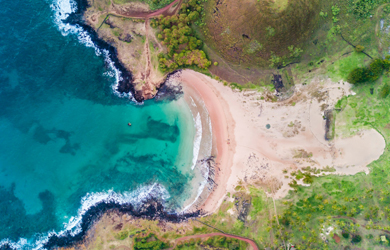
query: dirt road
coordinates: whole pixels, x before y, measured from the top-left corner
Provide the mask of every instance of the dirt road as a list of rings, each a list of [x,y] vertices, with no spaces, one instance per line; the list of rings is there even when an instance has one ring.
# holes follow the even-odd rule
[[[168,16],[176,14],[180,8],[182,1],[183,0],[175,0],[175,1],[168,5],[163,8],[157,10],[153,12],[149,12],[122,8],[122,6],[112,4],[111,6],[111,10],[109,10],[109,14],[113,14],[119,16],[127,17],[130,18],[147,19],[161,15]]]

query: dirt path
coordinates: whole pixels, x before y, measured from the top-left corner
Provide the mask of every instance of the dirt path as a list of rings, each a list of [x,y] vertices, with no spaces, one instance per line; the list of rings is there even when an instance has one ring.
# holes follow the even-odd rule
[[[147,15],[146,18],[149,18],[154,17],[160,15],[168,15],[175,14],[178,9],[180,8],[182,1],[183,0],[176,0],[167,6]],[[175,5],[175,9],[170,11],[170,9],[174,7]]]
[[[230,238],[232,238],[244,241],[251,245],[254,250],[259,250],[259,249],[256,243],[252,240],[242,237],[228,234],[222,233],[208,233],[210,234],[195,235],[182,237],[175,240],[175,244],[173,248],[175,248],[178,242],[183,241],[190,240],[188,239],[202,238],[206,238],[216,236],[224,236]]]
[[[167,16],[176,14],[180,7],[183,0],[175,0],[175,1],[168,5],[164,7],[153,12],[140,11],[127,9],[128,10],[121,9],[120,7],[113,4],[111,5],[111,9],[109,13],[124,17],[142,19],[146,19],[155,17],[161,15]]]
[[[150,53],[149,38],[149,19],[146,19],[145,22],[145,48],[146,60],[145,77],[145,81],[149,81],[150,71],[151,71],[150,67],[151,63]]]
[[[380,28],[380,24],[381,18],[378,18],[377,24],[375,28],[375,35],[376,35],[375,37],[378,43],[379,47],[379,52],[381,52],[383,48],[382,49],[382,44],[379,37],[379,32],[381,31]],[[378,7],[376,11],[375,16],[378,16],[379,12],[386,6],[390,4],[386,3]]]

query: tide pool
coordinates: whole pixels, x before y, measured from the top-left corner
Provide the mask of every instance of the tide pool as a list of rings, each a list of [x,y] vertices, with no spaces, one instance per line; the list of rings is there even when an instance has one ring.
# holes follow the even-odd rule
[[[128,98],[121,98],[114,94],[112,88],[116,81],[115,72],[94,49],[80,42],[76,34],[64,35],[55,23],[56,15],[51,1],[26,0],[21,2],[3,1],[0,11],[3,18],[0,29],[0,139],[0,241],[8,239],[14,242],[24,238],[30,241],[39,234],[63,230],[72,217],[77,216],[84,197],[112,192],[119,194],[130,194],[135,197],[146,188],[158,184],[157,195],[166,201],[167,208],[174,209],[182,207],[184,201],[194,195],[191,183],[195,173],[191,170],[195,129],[190,110],[183,98],[170,102],[147,101],[142,105],[136,105]]]

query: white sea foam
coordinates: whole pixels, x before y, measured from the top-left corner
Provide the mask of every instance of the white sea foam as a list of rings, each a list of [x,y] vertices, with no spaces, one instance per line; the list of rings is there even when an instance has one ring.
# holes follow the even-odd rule
[[[76,217],[72,217],[68,223],[64,224],[65,231],[71,231],[71,235],[75,235],[81,232],[80,224],[83,215],[93,206],[101,202],[114,202],[119,205],[128,204],[132,204],[136,209],[146,200],[151,197],[158,197],[164,200],[168,199],[170,197],[168,191],[161,185],[156,183],[152,185],[143,186],[134,191],[130,192],[117,193],[111,190],[107,192],[89,193],[81,199],[81,206]]]
[[[184,213],[197,202],[203,191],[207,183],[208,178],[209,174],[209,170],[208,165],[206,162],[203,162],[200,167],[201,168],[201,172],[203,179],[203,181],[201,182],[197,191],[197,195],[193,201],[188,205],[184,208],[182,210],[180,213]]]
[[[191,169],[193,170],[195,168],[199,155],[200,148],[201,144],[203,130],[202,129],[202,122],[201,117],[199,112],[198,112],[196,117],[194,120],[195,127],[196,131],[194,140],[193,151],[193,156],[192,165]]]
[[[5,239],[0,242],[0,247],[7,244],[16,249],[32,249],[36,250],[43,249],[44,244],[48,241],[49,237],[55,235],[60,236],[64,236],[69,233],[74,236],[81,232],[81,224],[83,215],[92,207],[101,202],[113,202],[120,205],[131,204],[137,209],[149,198],[153,197],[157,197],[163,200],[166,200],[170,198],[169,192],[161,184],[155,183],[154,184],[140,187],[134,191],[130,192],[117,193],[111,190],[107,192],[88,193],[81,200],[81,206],[78,211],[77,216],[71,217],[67,223],[64,223],[63,230],[57,233],[56,231],[49,232],[44,236],[40,237],[37,241],[32,243],[22,238],[17,242],[13,242],[9,239]]]
[[[198,200],[207,184],[207,182],[209,175],[209,168],[207,162],[203,162],[197,165],[196,166],[198,157],[201,152],[201,157],[207,157],[211,155],[212,151],[212,126],[210,117],[207,109],[203,101],[202,104],[202,109],[201,109],[205,116],[207,120],[208,128],[206,127],[206,131],[209,130],[209,138],[202,138],[203,130],[201,116],[199,112],[195,118],[192,112],[194,123],[197,130],[194,141],[193,157],[193,161],[192,170],[198,165],[202,178],[203,179],[199,185],[195,199],[192,202],[182,209],[180,213],[184,213],[195,204]],[[191,101],[191,105],[196,108],[198,107],[192,97],[190,97]],[[197,135],[200,130],[200,137]],[[202,145],[202,151],[200,149]]]
[[[75,1],[71,0],[53,0],[55,1],[51,4],[51,8],[54,12],[54,21],[59,30],[64,37],[70,34],[76,35],[80,43],[86,46],[94,49],[97,56],[103,56],[106,63],[109,67],[109,71],[104,74],[110,77],[114,77],[115,82],[112,86],[113,93],[119,97],[133,99],[131,100],[135,101],[131,93],[121,93],[117,91],[119,83],[122,79],[121,73],[115,66],[113,62],[110,57],[109,51],[105,49],[101,49],[95,45],[89,33],[80,26],[67,23],[65,21],[69,15],[77,11],[77,5]]]
[[[197,106],[192,97],[190,96],[192,107],[193,105],[196,109]]]

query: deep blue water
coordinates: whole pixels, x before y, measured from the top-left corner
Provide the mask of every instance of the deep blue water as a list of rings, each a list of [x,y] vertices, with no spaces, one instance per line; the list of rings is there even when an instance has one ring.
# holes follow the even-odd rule
[[[179,207],[191,193],[190,180],[194,177],[190,170],[194,132],[193,120],[187,105],[183,100],[168,102],[147,101],[144,105],[136,105],[128,98],[121,98],[114,94],[112,88],[116,81],[113,70],[108,67],[102,55],[97,55],[95,49],[82,43],[76,34],[68,34],[55,23],[56,15],[51,0],[26,0],[22,1],[2,1],[0,31],[0,231],[0,241],[6,239],[17,241],[22,237],[32,242],[37,233],[45,234],[50,231],[61,231],[73,216],[77,216],[83,197],[92,200],[114,191],[119,194],[119,199],[126,199],[148,189],[156,183],[154,192],[166,199],[171,207]],[[128,121],[132,123],[131,127],[127,126]]]

